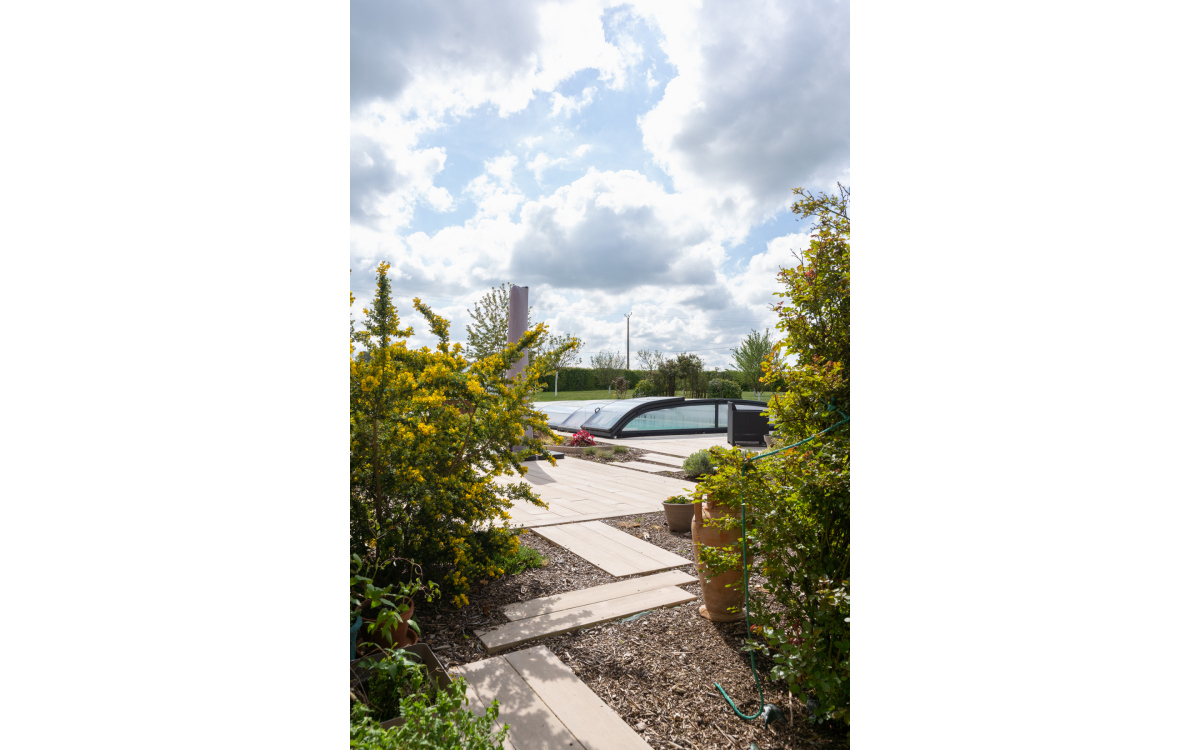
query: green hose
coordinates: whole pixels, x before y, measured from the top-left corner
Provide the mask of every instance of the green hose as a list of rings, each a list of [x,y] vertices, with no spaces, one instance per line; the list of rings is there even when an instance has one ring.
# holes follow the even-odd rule
[[[746,540],[744,486],[744,482],[741,491],[741,538],[743,562],[743,583],[745,618],[748,639],[750,634],[748,580],[748,567],[746,559]],[[773,451],[759,454],[746,460],[742,466],[741,473],[744,477],[754,461],[782,452],[803,444],[850,421],[849,416],[837,408],[837,410],[845,418],[833,425],[798,442]],[[755,662],[755,654],[753,649],[749,654],[759,696],[759,710],[751,715],[742,714],[719,683],[713,683],[738,717],[747,721],[755,719],[764,711],[764,705],[761,685]]]

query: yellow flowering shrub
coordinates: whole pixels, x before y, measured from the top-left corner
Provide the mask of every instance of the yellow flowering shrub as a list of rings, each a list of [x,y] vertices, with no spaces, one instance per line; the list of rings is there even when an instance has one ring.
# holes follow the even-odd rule
[[[457,607],[467,604],[471,583],[503,574],[496,561],[517,551],[517,539],[508,526],[511,504],[519,498],[546,507],[526,482],[499,485],[497,477],[527,473],[521,461],[537,454],[552,461],[541,442],[525,434],[550,434],[544,415],[532,408],[528,397],[539,388],[540,368],[532,364],[515,380],[506,377],[506,370],[547,335],[541,323],[497,355],[469,363],[460,344],[448,344],[449,323],[417,299],[413,302],[438,340],[436,347],[409,348],[412,327],[401,330],[390,298],[389,263],[377,267],[377,290],[361,331],[352,326],[350,463],[351,551],[381,564],[398,557],[417,563],[426,577],[436,580]],[[380,584],[409,575],[395,565],[384,565]]]

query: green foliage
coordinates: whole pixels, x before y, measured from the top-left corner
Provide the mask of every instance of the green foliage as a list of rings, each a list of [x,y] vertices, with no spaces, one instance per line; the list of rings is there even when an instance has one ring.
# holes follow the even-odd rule
[[[755,393],[757,399],[763,388],[761,379],[766,368],[773,364],[778,364],[776,352],[772,343],[769,330],[765,330],[760,333],[756,330],[752,330],[750,334],[741,342],[738,348],[732,350],[735,363],[743,375],[742,383]]]
[[[537,454],[553,462],[537,435],[551,433],[543,415],[531,406],[528,398],[543,373],[535,361],[515,381],[506,378],[506,370],[547,334],[540,324],[498,353],[470,362],[459,344],[449,344],[449,324],[417,299],[413,302],[439,341],[434,348],[409,349],[407,342],[413,329],[401,330],[390,298],[389,265],[382,262],[377,270],[377,288],[362,331],[352,332],[352,342],[361,352],[351,360],[350,491],[351,551],[378,569],[376,585],[392,584],[412,572],[382,563],[399,557],[413,562],[451,594],[454,606],[465,606],[471,581],[500,575],[496,560],[515,551],[516,540],[502,526],[514,501],[520,498],[545,508],[526,481],[503,486],[495,481],[501,474],[525,476],[522,460]],[[524,438],[525,427],[530,427],[534,438]]]
[[[714,379],[709,381],[708,388],[708,396],[711,398],[717,398],[740,399],[742,391],[740,383],[722,379]]]
[[[699,356],[692,354],[682,353],[675,358],[677,369],[676,380],[685,391],[684,396],[688,398],[704,398],[707,386],[707,380],[704,375],[703,363]]]
[[[656,396],[661,395],[655,384],[654,380],[648,379],[643,379],[635,385],[632,395],[633,398]]]
[[[614,451],[610,449],[606,450],[602,450],[597,454],[600,458],[609,459],[613,458],[614,454]]]
[[[591,366],[594,372],[596,386],[607,388],[618,373],[624,370],[626,362],[626,358],[615,350],[602,350],[591,357]]]
[[[558,370],[558,391],[563,392],[586,391],[607,391],[609,382],[599,382],[596,371],[588,368],[564,367]],[[632,387],[636,387],[645,377],[644,373],[633,370],[613,370],[609,379],[617,376],[624,377]],[[554,375],[552,371],[540,377],[540,381],[545,388],[552,391],[554,387]]]
[[[629,451],[628,447],[620,445],[612,447],[615,454],[627,454]]]
[[[544,567],[546,560],[535,548],[519,546],[515,552],[501,559],[498,563],[505,574],[515,575],[530,569]]]
[[[744,453],[713,448],[719,471],[701,481],[695,495],[712,494],[736,505],[745,500],[752,523],[746,537],[753,564],[765,576],[765,587],[778,606],[770,610],[752,607],[753,616],[773,654],[772,678],[785,680],[793,692],[806,691],[819,705],[810,720],[849,722],[850,482],[850,433],[848,424],[840,424],[850,414],[849,343],[849,191],[841,187],[839,196],[813,195],[799,188],[793,212],[817,219],[811,241],[798,267],[781,271],[782,301],[776,306],[783,338],[776,345],[764,379],[781,379],[787,388],[772,398],[768,412],[775,431],[785,445],[812,438],[801,446],[756,462],[743,474]],[[716,572],[736,567],[734,557],[706,549],[701,559]],[[727,519],[726,528],[734,528],[738,519]]]
[[[398,558],[377,563],[373,570],[367,570],[364,562],[358,554],[352,554],[351,562],[352,570],[350,580],[350,599],[352,624],[357,615],[371,611],[375,612],[375,619],[368,626],[368,632],[381,631],[390,643],[392,634],[403,620],[416,633],[420,633],[419,625],[412,619],[404,620],[403,613],[407,611],[418,593],[424,592],[426,601],[431,601],[441,594],[438,585],[431,581],[427,585],[415,574],[421,569],[409,561]],[[379,569],[398,562],[408,563],[409,581],[380,586],[376,586],[372,577],[363,573],[378,573]]]
[[[694,453],[687,457],[683,464],[682,470],[689,477],[694,477],[702,475],[710,474],[715,470],[712,461],[709,450],[703,450]]]
[[[493,731],[500,705],[494,700],[483,716],[477,716],[468,708],[465,679],[454,679],[448,689],[433,691],[425,687],[421,670],[413,670],[385,685],[386,680],[379,680],[376,690],[382,692],[390,690],[394,696],[388,710],[369,707],[357,702],[351,710],[350,747],[362,750],[501,750],[509,729],[508,725]],[[379,720],[404,719],[400,726],[384,729],[379,726]],[[371,678],[373,682],[378,678],[373,674]]]
[[[670,504],[691,504],[695,502],[691,496],[685,495],[675,495],[667,498],[664,502]]]
[[[595,456],[598,452],[598,448],[594,447],[587,447],[581,452],[586,456]]]
[[[511,283],[505,283],[498,287],[492,287],[474,306],[469,315],[473,323],[467,323],[467,356],[475,361],[498,354],[504,350],[507,345]],[[527,328],[533,328],[533,307],[527,311]]]

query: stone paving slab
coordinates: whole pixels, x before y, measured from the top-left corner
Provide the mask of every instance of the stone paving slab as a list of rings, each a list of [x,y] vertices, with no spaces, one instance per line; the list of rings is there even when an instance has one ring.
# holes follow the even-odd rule
[[[556,544],[563,547],[613,576],[622,577],[627,575],[649,573],[690,564],[690,561],[650,543],[619,531],[599,521],[586,522],[536,528],[534,532]]]

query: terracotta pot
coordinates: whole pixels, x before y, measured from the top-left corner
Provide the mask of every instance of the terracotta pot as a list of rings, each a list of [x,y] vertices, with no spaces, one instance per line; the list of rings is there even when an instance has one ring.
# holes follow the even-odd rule
[[[701,587],[704,604],[699,610],[699,615],[716,622],[731,622],[744,618],[743,603],[743,576],[741,566],[710,579],[706,574],[705,567],[700,561],[699,546],[728,548],[740,554],[740,527],[729,530],[706,527],[703,523],[710,519],[728,516],[738,516],[740,511],[720,502],[711,500],[694,504],[694,513],[691,528],[697,572]],[[737,608],[733,613],[728,610],[732,607]]]
[[[693,504],[668,503],[664,501],[663,506],[669,528],[673,532],[681,532],[688,531],[691,527],[691,521],[694,514],[693,508]]]
[[[401,622],[390,631],[391,637],[390,644],[385,630],[377,629],[372,633],[366,628],[362,629],[366,634],[359,639],[387,648],[412,646],[420,639],[417,633],[408,628],[407,621],[412,618],[415,607],[410,600],[408,609],[401,613]],[[373,620],[364,620],[364,625],[376,622]]]

